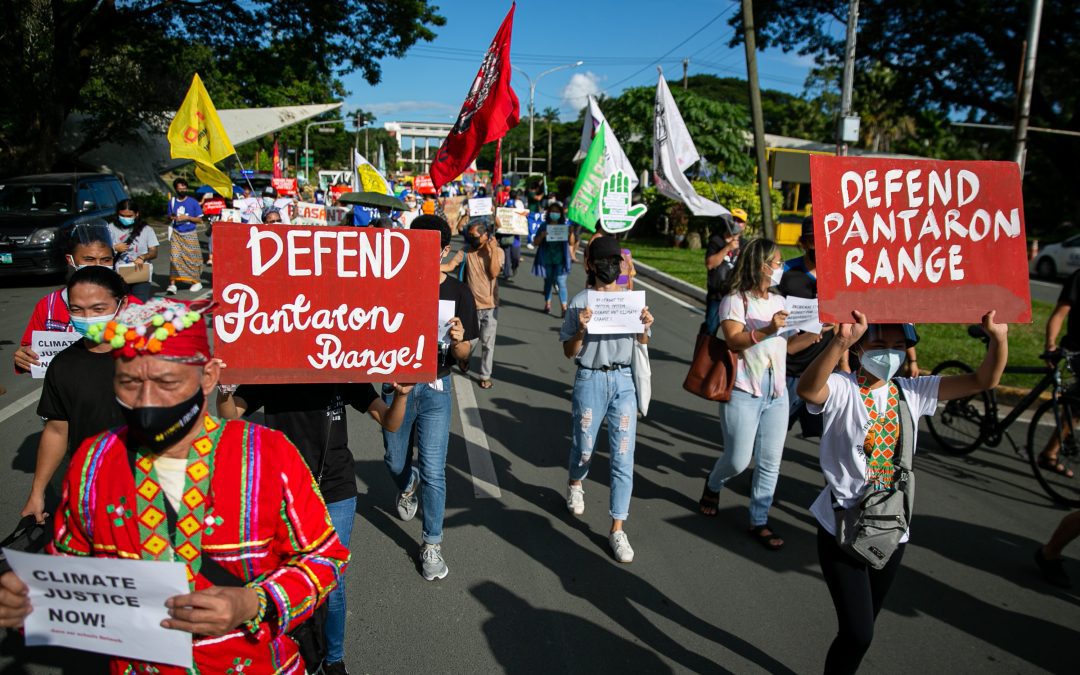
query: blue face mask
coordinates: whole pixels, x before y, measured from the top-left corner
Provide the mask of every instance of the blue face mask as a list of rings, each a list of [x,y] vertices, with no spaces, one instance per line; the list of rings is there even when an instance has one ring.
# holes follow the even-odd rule
[[[120,225],[124,227],[132,227],[137,220],[133,217],[118,216],[118,220]]]
[[[861,360],[862,368],[872,375],[880,380],[887,381],[891,380],[899,370],[906,358],[906,354],[903,350],[887,349],[868,350],[863,353]]]
[[[85,337],[88,336],[90,326],[97,324],[105,324],[114,319],[119,310],[119,302],[117,308],[112,314],[93,317],[82,317],[70,316],[70,322],[76,331]]]
[[[555,212],[548,212],[548,221],[552,223],[559,223],[562,218],[562,214]]]

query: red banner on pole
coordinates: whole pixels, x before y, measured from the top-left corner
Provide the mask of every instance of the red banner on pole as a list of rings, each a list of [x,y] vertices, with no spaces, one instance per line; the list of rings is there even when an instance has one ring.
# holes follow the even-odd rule
[[[279,152],[279,143],[275,137],[273,148],[273,152],[272,161],[273,165],[272,170],[272,177],[276,179],[282,178],[283,176],[280,153]]]
[[[814,155],[810,161],[820,318],[825,322],[850,322],[852,309],[864,312],[871,323],[976,323],[988,310],[996,310],[998,322],[1030,323],[1031,311],[1022,193],[1018,166],[1012,162],[964,161],[934,161]]]
[[[516,3],[509,11],[489,47],[452,130],[444,140],[430,168],[430,174],[437,189],[461,175],[479,155],[482,145],[501,138],[520,121],[519,102],[511,86],[511,70],[510,53],[513,19]]]
[[[437,342],[440,239],[436,232],[364,228],[218,224],[212,233],[216,252],[214,310],[215,355],[228,364],[221,377],[226,383],[419,382],[435,380],[438,367]]]

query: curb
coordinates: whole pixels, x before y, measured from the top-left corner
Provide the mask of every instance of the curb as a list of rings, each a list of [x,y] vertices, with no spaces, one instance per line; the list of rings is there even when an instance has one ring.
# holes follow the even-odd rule
[[[638,275],[657,282],[698,301],[706,305],[707,291],[695,285],[666,273],[644,263],[634,260],[634,266],[637,271]]]

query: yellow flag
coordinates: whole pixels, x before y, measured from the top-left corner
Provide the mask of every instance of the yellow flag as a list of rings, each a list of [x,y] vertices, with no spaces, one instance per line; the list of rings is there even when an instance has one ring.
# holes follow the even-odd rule
[[[196,164],[196,175],[223,196],[232,197],[232,183],[228,176],[212,165],[236,153],[225,131],[212,101],[199,77],[196,73],[187,94],[170,125],[167,136],[170,143],[171,157],[175,159],[181,158],[194,160]]]

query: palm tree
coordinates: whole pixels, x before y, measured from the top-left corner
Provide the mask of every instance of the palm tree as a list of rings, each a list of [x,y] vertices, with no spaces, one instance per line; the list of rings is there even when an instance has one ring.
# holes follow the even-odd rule
[[[547,125],[548,144],[547,155],[547,173],[550,177],[552,170],[552,125],[559,121],[559,112],[557,108],[549,107],[543,110],[541,116]]]

